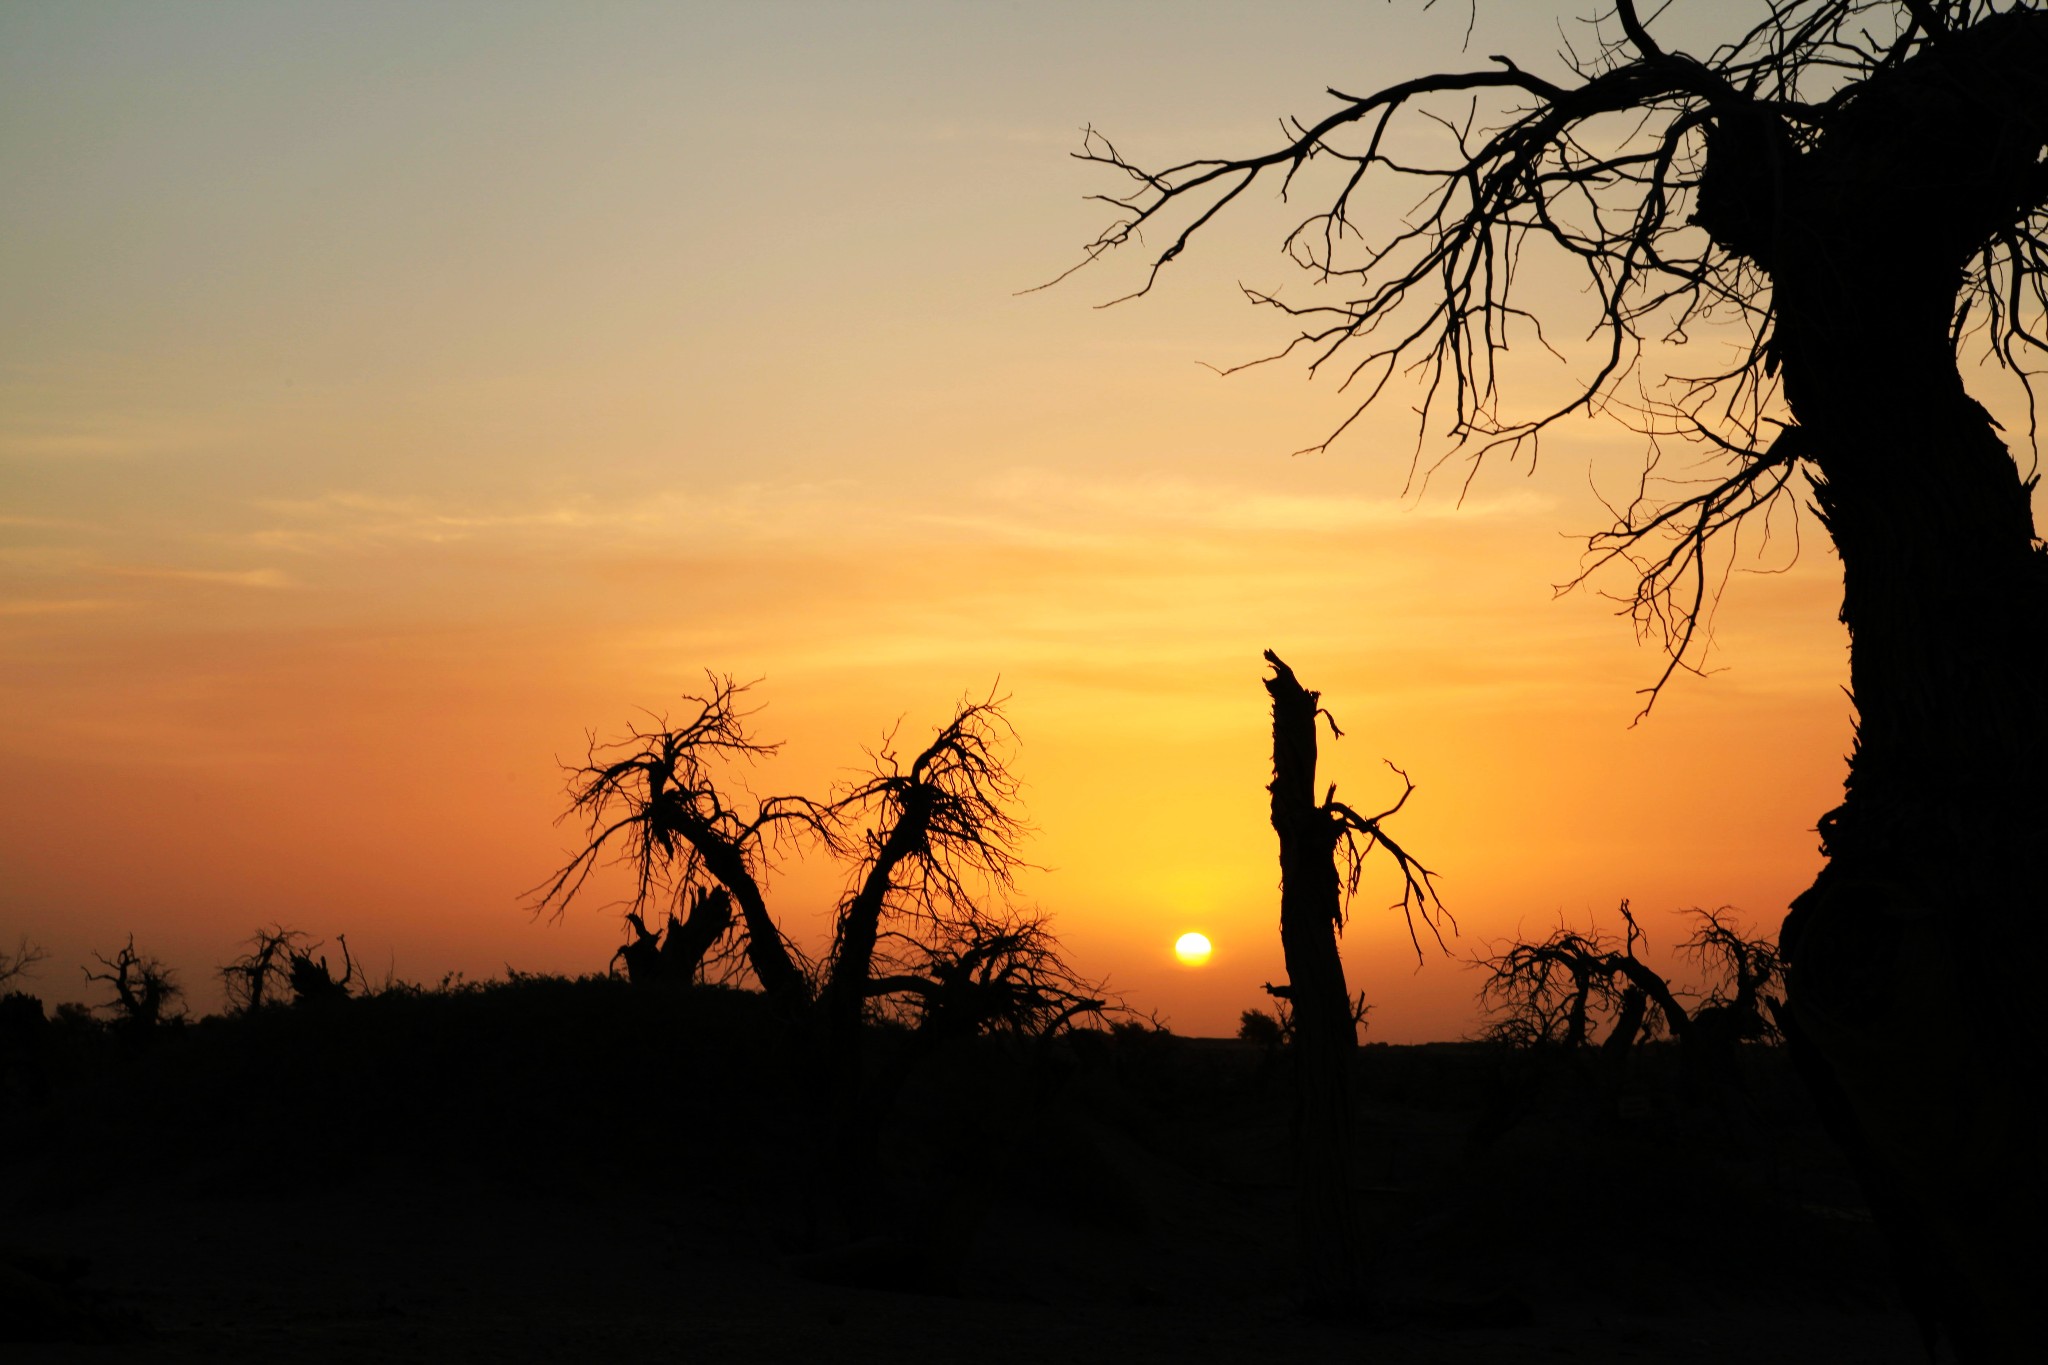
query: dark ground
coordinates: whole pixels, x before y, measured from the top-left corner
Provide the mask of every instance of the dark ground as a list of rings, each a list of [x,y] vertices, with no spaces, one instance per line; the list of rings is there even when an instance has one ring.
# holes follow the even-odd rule
[[[1749,1049],[1735,1074],[1689,1095],[1674,1054],[1651,1048],[1618,1074],[1595,1057],[1535,1057],[1468,1043],[1361,1050],[1357,1187],[1381,1261],[1376,1321],[1315,1322],[1292,1309],[1286,1059],[1254,1045],[1129,1031],[1044,1045],[988,1038],[928,1051],[900,1034],[877,1035],[869,1146],[848,1148],[819,1103],[802,1038],[745,995],[660,996],[612,982],[529,980],[448,994],[397,995],[185,1027],[144,1043],[74,1028],[15,1051],[0,1086],[0,1356],[27,1361],[880,1361],[1889,1362],[1925,1361],[1868,1213],[1780,1053]],[[860,1170],[856,1207],[827,1174]]]

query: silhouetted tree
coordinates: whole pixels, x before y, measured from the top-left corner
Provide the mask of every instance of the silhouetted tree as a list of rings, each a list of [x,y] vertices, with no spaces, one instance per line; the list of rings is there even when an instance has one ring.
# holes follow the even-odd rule
[[[1276,1010],[1271,1012],[1257,1008],[1242,1010],[1236,1036],[1240,1040],[1269,1048],[1278,1048],[1292,1035],[1284,1004]]]
[[[340,978],[334,978],[326,954],[314,959],[313,952],[325,945],[316,943],[302,949],[295,948],[289,953],[288,980],[295,1004],[322,1004],[347,999],[357,986],[357,969],[349,952],[345,935],[337,935],[337,942],[342,951],[344,972]]]
[[[709,695],[685,697],[698,711],[685,725],[672,728],[664,715],[652,729],[629,728],[626,738],[602,746],[591,735],[586,763],[569,770],[570,815],[584,819],[587,845],[535,892],[536,907],[560,915],[613,842],[636,878],[632,911],[643,914],[655,896],[679,896],[700,874],[711,878],[737,902],[749,965],[766,992],[792,1002],[808,1002],[812,992],[810,976],[768,912],[760,878],[766,866],[770,840],[791,827],[830,838],[819,806],[801,797],[771,797],[754,802],[751,812],[742,812],[719,787],[720,767],[772,755],[781,747],[751,739],[740,702],[752,684],[735,683],[731,677],[709,674]]]
[[[625,919],[636,937],[616,951],[613,964],[623,962],[629,981],[638,984],[688,985],[695,980],[713,946],[727,935],[733,920],[733,901],[726,889],[697,886],[688,895],[688,918],[681,920],[671,911],[662,931],[650,931],[638,910],[626,912]]]
[[[1637,950],[1645,937],[1625,898],[1619,907],[1626,934],[1619,942],[1595,926],[1585,933],[1561,927],[1542,941],[1513,943],[1491,956],[1474,960],[1488,974],[1479,995],[1488,1018],[1486,1037],[1513,1045],[1575,1047],[1592,1044],[1595,1031],[1606,1028],[1600,1047],[1617,1053],[1658,1034],[1689,1041],[1694,1019],[1664,976],[1639,958]],[[1702,942],[1708,934],[1725,934],[1745,962],[1769,957],[1770,946],[1738,938],[1719,912],[1693,911],[1707,920],[1694,942]],[[1717,999],[1735,983],[1713,982],[1709,998]]]
[[[16,947],[13,951],[0,950],[0,988],[8,987],[18,980],[34,974],[35,968],[48,959],[48,952],[25,935],[20,936]]]
[[[158,959],[141,955],[135,950],[132,934],[123,948],[112,958],[96,953],[92,956],[107,970],[98,972],[83,968],[87,982],[103,982],[113,987],[115,998],[101,1007],[114,1011],[120,1023],[137,1032],[146,1032],[182,1017],[181,998],[183,993],[171,969]]]
[[[1784,968],[1775,943],[1746,934],[1731,922],[1729,906],[1710,911],[1696,908],[1690,912],[1701,921],[1694,935],[1679,950],[1694,959],[1706,974],[1705,992],[1693,1012],[1691,1030],[1695,1042],[1781,1042],[1781,1033],[1774,1020],[1782,1002],[1766,990],[1784,990]]]
[[[1386,848],[1402,877],[1400,907],[1408,917],[1412,939],[1417,912],[1433,930],[1440,908],[1428,870],[1387,835],[1382,822],[1401,810],[1414,787],[1396,767],[1405,788],[1393,807],[1369,817],[1336,800],[1334,783],[1317,799],[1317,718],[1321,716],[1340,737],[1335,721],[1272,650],[1263,653],[1275,676],[1264,681],[1273,706],[1273,778],[1270,786],[1272,823],[1278,836],[1281,871],[1280,932],[1289,981],[1284,997],[1290,1008],[1296,1091],[1297,1199],[1304,1296],[1312,1311],[1356,1312],[1364,1289],[1365,1263],[1350,1187],[1351,1073],[1360,1015],[1348,990],[1336,941],[1350,897],[1359,885],[1365,858],[1375,846]]]
[[[2048,707],[2048,556],[2033,532],[2032,489],[1961,377],[1960,354],[1987,357],[2026,379],[2025,354],[2048,345],[2048,9],[2024,0],[1765,0],[1702,57],[1663,44],[1632,0],[1618,0],[1553,77],[1498,56],[1484,69],[1421,75],[1360,97],[1331,91],[1336,107],[1260,154],[1142,169],[1092,130],[1081,155],[1129,179],[1086,259],[1157,233],[1143,294],[1199,231],[1259,182],[1307,195],[1320,168],[1334,174],[1284,245],[1298,262],[1345,297],[1304,307],[1252,292],[1302,324],[1285,352],[1339,364],[1371,404],[1396,374],[1420,374],[1424,425],[1447,418],[1452,451],[1517,455],[1566,414],[1633,411],[1654,452],[1641,485],[1592,544],[1595,565],[1620,561],[1636,572],[1628,610],[1671,656],[1650,697],[1694,653],[1728,546],[1805,478],[1842,563],[1858,738],[1842,803],[1820,823],[1828,866],[1786,919],[1787,1034],[1837,1132],[1859,1159],[1925,1304],[1968,1360],[2022,1359],[2033,1342],[2031,1270],[2006,1250],[2031,1238],[2047,1203],[2031,1118],[2033,1081],[2048,1046],[2030,978],[2048,946],[2040,905],[2048,880]],[[1545,344],[1517,284],[1527,270],[1578,272],[1596,311],[1597,355],[1564,401],[1504,415],[1498,361],[1512,343]],[[1649,343],[1680,342],[1710,323],[1736,328],[1747,343],[1728,367],[1682,377],[1638,372]],[[1688,439],[1719,468],[1678,481],[1658,471],[1655,451],[1673,436]]]
[[[289,978],[289,950],[300,935],[298,931],[273,926],[269,929],[258,929],[248,941],[248,951],[219,969],[230,1014],[252,1014],[277,1001],[277,992],[287,986]]]
[[[887,968],[867,983],[869,997],[894,999],[918,1031],[935,1040],[997,1031],[1047,1037],[1083,1018],[1101,1019],[1117,1007],[1100,984],[1082,979],[1068,966],[1044,916],[995,914],[984,910],[964,919],[950,916],[936,925],[936,936],[886,931],[878,939],[876,960]]]
[[[312,956],[324,943],[310,942],[304,932],[275,925],[252,934],[247,952],[219,970],[231,1014],[252,1014],[269,1005],[283,1003],[281,995],[288,991],[293,1004],[346,999],[358,986],[359,972],[350,955],[344,935],[337,937],[344,956],[344,975],[334,979],[326,955]]]
[[[907,763],[898,755],[893,732],[871,756],[871,773],[839,796],[832,806],[835,821],[866,823],[859,845],[864,851],[848,893],[839,907],[830,961],[821,998],[828,1028],[845,1043],[857,1038],[866,1002],[875,992],[875,957],[885,920],[915,925],[912,937],[937,948],[949,942],[962,945],[955,956],[1000,942],[1005,930],[981,902],[990,896],[1005,902],[1023,865],[1016,847],[1026,828],[1013,812],[1018,799],[1017,781],[1008,769],[1006,747],[1015,737],[994,695],[980,702],[962,702],[949,722]],[[1051,942],[1040,925],[1010,947],[1032,944],[1049,951]],[[937,974],[921,978],[936,990],[943,979]]]
[[[869,757],[868,771],[825,802],[792,795],[759,800],[745,814],[720,790],[721,764],[771,756],[779,746],[753,740],[738,702],[749,686],[712,674],[710,695],[690,698],[699,713],[680,729],[663,719],[610,745],[590,744],[588,762],[570,770],[570,813],[586,821],[586,846],[534,893],[536,908],[562,913],[609,847],[632,869],[635,890],[626,920],[633,937],[614,957],[633,981],[689,982],[716,956],[737,915],[748,963],[765,988],[797,1006],[812,1004],[814,976],[819,1017],[843,1078],[853,1079],[862,1023],[881,997],[901,997],[895,1006],[933,1031],[1008,1029],[1042,1033],[1111,1007],[1101,990],[1069,969],[1043,916],[1017,914],[1009,906],[1025,824],[1015,815],[1019,787],[1007,764],[1013,734],[998,696],[963,702],[923,749],[906,759],[898,753],[893,731]],[[774,839],[805,842],[855,867],[837,911],[832,947],[820,970],[802,961],[770,915],[760,879]],[[649,928],[647,913],[657,898],[689,903],[687,919],[668,911],[663,929]]]

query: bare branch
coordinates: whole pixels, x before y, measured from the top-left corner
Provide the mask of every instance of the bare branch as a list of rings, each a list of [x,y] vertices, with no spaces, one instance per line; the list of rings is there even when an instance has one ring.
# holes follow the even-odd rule
[[[1134,162],[1091,126],[1076,157],[1126,178],[1113,220],[1084,249],[1076,270],[1159,230],[1167,245],[1148,254],[1138,284],[1110,302],[1146,295],[1204,229],[1262,180],[1284,201],[1317,186],[1320,207],[1295,221],[1280,249],[1317,284],[1347,297],[1304,304],[1244,286],[1245,297],[1296,324],[1289,341],[1247,365],[1289,358],[1335,372],[1356,401],[1324,436],[1296,453],[1322,452],[1403,384],[1419,395],[1413,479],[1424,484],[1453,457],[1465,460],[1464,488],[1488,459],[1536,460],[1542,436],[1571,414],[1616,414],[1625,382],[1642,387],[1648,429],[1695,444],[1725,471],[1707,492],[1638,497],[1589,542],[1595,567],[1629,565],[1639,576],[1627,613],[1671,657],[1646,694],[1644,714],[1676,672],[1700,670],[1715,596],[1708,564],[1747,519],[1766,517],[1794,467],[1816,458],[1812,444],[1795,438],[1776,383],[1787,342],[1775,280],[1785,199],[1810,162],[1883,101],[1852,98],[1878,81],[1937,91],[1952,77],[1922,72],[1931,46],[1973,63],[2048,20],[2032,7],[1858,0],[1771,0],[1750,29],[1701,58],[1660,46],[1633,0],[1616,3],[1621,36],[1569,61],[1570,79],[1548,80],[1497,56],[1491,69],[1433,73],[1360,95],[1330,89],[1336,108],[1313,120],[1286,120],[1283,140],[1258,155],[1188,160],[1153,171]],[[1955,170],[1960,183],[1989,185],[1979,225],[1959,238],[1956,334],[1975,316],[1986,353],[2026,385],[2033,434],[2032,358],[2048,348],[2048,164],[2039,161],[2038,96],[2017,91],[2007,100],[2015,147],[1996,173]],[[1525,269],[1578,275],[1596,316],[1569,389],[1520,413],[1507,404],[1508,356],[1520,345],[1550,346],[1515,289]],[[1653,348],[1708,326],[1747,336],[1739,362],[1713,375],[1662,373],[1644,363]],[[1392,225],[1374,230],[1367,208],[1414,205]],[[1647,552],[1670,529],[1676,546]]]
[[[6,988],[21,979],[34,975],[35,968],[48,958],[48,952],[24,934],[19,937],[17,947],[11,951],[0,951],[0,988]]]
[[[570,804],[563,818],[581,817],[585,826],[584,847],[528,896],[535,912],[560,916],[607,855],[633,871],[632,911],[642,912],[657,898],[673,902],[703,876],[724,887],[738,903],[749,963],[765,990],[794,998],[810,997],[809,972],[769,915],[761,883],[775,841],[799,833],[833,844],[831,812],[803,797],[787,796],[759,800],[749,815],[733,806],[721,781],[730,765],[772,756],[780,746],[751,738],[742,701],[751,684],[708,673],[709,693],[687,697],[697,714],[677,727],[664,716],[652,716],[652,728],[629,727],[624,738],[600,746],[592,736],[585,763],[566,766]]]

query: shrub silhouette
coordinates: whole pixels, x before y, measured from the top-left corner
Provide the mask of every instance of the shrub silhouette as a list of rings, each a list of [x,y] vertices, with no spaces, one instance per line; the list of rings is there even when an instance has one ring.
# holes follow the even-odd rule
[[[1699,1003],[1689,1012],[1667,978],[1639,958],[1637,948],[1647,940],[1625,898],[1618,909],[1626,930],[1619,941],[1595,927],[1585,933],[1562,927],[1541,941],[1515,943],[1473,963],[1488,974],[1479,991],[1487,1038],[1514,1046],[1575,1048],[1592,1045],[1598,1032],[1600,1048],[1614,1054],[1661,1035],[1676,1038],[1694,1056],[1704,1058],[1743,1040],[1776,1041],[1777,1032],[1768,1015],[1776,1001],[1765,989],[1782,985],[1782,970],[1774,944],[1746,936],[1732,924],[1730,908],[1689,910],[1698,927],[1681,950],[1709,973]]]

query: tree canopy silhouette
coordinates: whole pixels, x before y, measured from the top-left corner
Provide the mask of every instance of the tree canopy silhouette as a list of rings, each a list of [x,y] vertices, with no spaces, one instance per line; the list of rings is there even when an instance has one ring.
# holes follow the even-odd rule
[[[686,698],[696,713],[678,726],[662,715],[607,744],[590,737],[586,761],[568,767],[569,818],[584,823],[584,846],[532,894],[535,909],[561,914],[607,856],[626,864],[634,880],[626,918],[634,937],[615,957],[635,982],[691,982],[707,961],[740,952],[764,990],[796,1009],[816,1007],[850,1069],[863,1022],[875,1008],[905,1015],[933,1035],[1007,1028],[1045,1034],[1111,1007],[1102,989],[1067,966],[1045,916],[1016,909],[1010,901],[1027,826],[1017,814],[1020,785],[1008,766],[1014,735],[998,695],[963,701],[916,755],[902,756],[892,729],[861,772],[825,800],[793,795],[741,799],[732,766],[772,757],[779,746],[754,739],[744,699],[751,685],[711,673],[707,693]],[[849,886],[834,912],[834,940],[823,963],[807,962],[770,914],[764,883],[774,853],[800,844],[849,865]],[[646,914],[669,906],[665,928],[649,929]]]
[[[2032,490],[1990,416],[1964,386],[1961,361],[1985,359],[2019,376],[2048,344],[2048,12],[2039,4],[1968,0],[1766,0],[1726,17],[1728,38],[1699,56],[1667,42],[1670,14],[1618,0],[1548,75],[1503,55],[1476,69],[1425,74],[1361,96],[1330,90],[1334,108],[1311,121],[1291,121],[1268,151],[1145,168],[1091,128],[1079,156],[1123,178],[1084,265],[1153,234],[1138,295],[1255,186],[1311,200],[1283,247],[1334,299],[1306,305],[1247,290],[1300,324],[1285,350],[1361,385],[1355,417],[1405,374],[1420,379],[1423,429],[1444,424],[1445,457],[1514,456],[1570,413],[1612,412],[1645,432],[1653,452],[1639,487],[1592,540],[1592,563],[1633,567],[1629,611],[1670,657],[1650,696],[1694,660],[1731,540],[1807,490],[1842,562],[1857,740],[1841,804],[1819,822],[1827,866],[1783,927],[1788,1035],[1899,1245],[1924,1317],[1944,1328],[1967,1360],[2020,1359],[2031,1334],[2025,1269],[2003,1251],[2030,1238],[2044,1207],[2026,1097],[2047,1045],[2030,978],[2048,945],[2039,908],[2048,879],[2047,711],[2038,702],[2048,667],[2048,557],[2033,530]],[[1595,360],[1565,399],[1517,412],[1503,395],[1510,348],[1549,344],[1526,287],[1533,273],[1575,272],[1597,308]],[[1712,325],[1743,338],[1731,364],[1683,375],[1661,366],[1672,346]],[[1707,458],[1682,478],[1662,471],[1658,456],[1681,437]]]
[[[750,685],[711,673],[707,695],[685,697],[697,714],[678,727],[657,715],[652,728],[629,727],[624,739],[601,745],[592,734],[585,763],[569,769],[570,815],[584,819],[586,846],[536,891],[536,906],[560,915],[610,850],[630,866],[636,882],[631,911],[639,915],[656,898],[681,898],[701,875],[714,881],[738,902],[747,961],[766,992],[788,999],[809,1000],[810,977],[768,912],[761,879],[775,837],[791,828],[830,836],[826,815],[815,802],[796,796],[764,797],[745,811],[720,789],[721,764],[773,756],[779,746],[752,739],[742,701]]]

